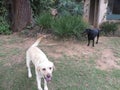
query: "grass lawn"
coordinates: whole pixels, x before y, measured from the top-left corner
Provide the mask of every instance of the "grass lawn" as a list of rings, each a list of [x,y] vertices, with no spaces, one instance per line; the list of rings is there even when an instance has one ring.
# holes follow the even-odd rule
[[[120,38],[118,37],[107,37],[103,40],[106,42],[100,42],[104,44],[102,44],[96,45],[94,49],[95,52],[93,54],[86,58],[85,55],[81,55],[80,57],[76,55],[70,56],[64,53],[61,54],[61,57],[57,58],[51,55],[47,52],[45,48],[43,48],[48,56],[49,59],[55,63],[56,69],[53,74],[53,78],[51,83],[48,83],[48,86],[49,90],[120,90],[120,69],[116,68],[112,68],[108,70],[102,70],[99,68],[97,68],[97,66],[96,61],[99,60],[102,50],[106,49],[107,48],[112,50],[113,51],[113,55],[118,59],[116,61],[119,66],[120,66]],[[28,39],[32,41],[32,42],[27,41],[23,38],[16,35],[12,35],[8,36],[0,36],[0,90],[37,90],[37,86],[36,81],[34,70],[34,66],[32,64],[32,72],[33,76],[30,80],[27,76],[27,69],[25,63],[25,52],[29,46],[33,43],[35,39]],[[53,48],[49,47],[47,49],[51,50]],[[103,48],[98,48],[96,47],[100,46]],[[87,46],[84,45],[84,47],[87,47]],[[82,47],[81,44],[80,47]],[[89,47],[89,48],[93,48],[91,47]]]

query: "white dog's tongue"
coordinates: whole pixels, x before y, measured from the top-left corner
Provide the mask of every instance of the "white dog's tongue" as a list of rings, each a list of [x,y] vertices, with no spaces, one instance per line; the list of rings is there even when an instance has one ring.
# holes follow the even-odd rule
[[[47,82],[50,82],[51,80],[51,78],[45,78]]]

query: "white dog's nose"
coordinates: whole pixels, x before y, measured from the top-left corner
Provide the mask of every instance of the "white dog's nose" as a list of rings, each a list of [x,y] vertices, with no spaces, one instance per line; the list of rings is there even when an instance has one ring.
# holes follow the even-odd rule
[[[51,78],[51,75],[49,74],[47,74],[47,78]]]
[[[52,77],[50,74],[47,74],[45,78],[47,82],[51,81]]]

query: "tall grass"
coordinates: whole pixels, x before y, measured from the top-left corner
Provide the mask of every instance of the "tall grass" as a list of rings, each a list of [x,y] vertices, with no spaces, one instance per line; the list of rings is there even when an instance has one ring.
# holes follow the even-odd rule
[[[40,26],[42,26],[42,27],[47,29],[51,28],[51,23],[53,20],[52,15],[51,17],[50,13],[43,13],[37,16],[36,17],[35,19],[37,24]]]
[[[65,16],[64,16],[57,18],[56,18],[54,22],[52,22],[51,26],[54,33],[56,35],[62,38],[65,37],[69,37],[74,36],[79,39],[81,38],[81,31],[82,33],[84,29],[88,27],[88,25],[83,19],[81,16],[77,16],[73,15],[75,16],[69,15]]]
[[[57,37],[63,38],[68,37],[66,38],[74,36],[75,37],[78,39],[80,39],[82,35],[81,36],[81,32],[83,32],[83,30],[87,28],[89,25],[83,20],[82,16],[74,15],[73,16],[71,15],[60,16],[54,17],[48,13],[43,13],[36,17],[36,23],[40,26],[46,29],[51,29],[54,35],[59,36]]]

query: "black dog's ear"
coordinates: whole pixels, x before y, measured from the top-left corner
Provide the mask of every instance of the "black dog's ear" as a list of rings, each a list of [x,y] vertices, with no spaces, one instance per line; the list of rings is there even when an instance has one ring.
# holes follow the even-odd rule
[[[90,31],[92,29],[86,29],[86,32]]]
[[[92,29],[86,29],[85,32],[87,33]]]
[[[84,31],[82,32],[80,33],[83,34],[86,32]]]
[[[86,28],[81,34],[85,34],[87,30]]]

